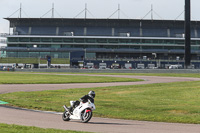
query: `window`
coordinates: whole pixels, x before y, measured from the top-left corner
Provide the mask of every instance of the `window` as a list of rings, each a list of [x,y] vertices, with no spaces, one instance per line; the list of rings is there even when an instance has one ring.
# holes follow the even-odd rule
[[[63,41],[65,42],[69,42],[73,43],[73,38],[64,38]]]
[[[199,46],[194,46],[190,48],[193,50],[199,50]]]
[[[83,48],[85,46],[83,45],[74,45],[74,48]]]
[[[39,52],[29,52],[29,56],[32,57],[39,57]]]
[[[85,45],[85,48],[100,48],[99,45]]]
[[[152,41],[154,44],[160,42],[157,40],[152,40]]]
[[[9,44],[8,47],[18,47],[20,45],[14,44]]]
[[[142,40],[143,43],[152,43],[152,40]]]
[[[196,45],[196,41],[194,40],[192,40],[191,43],[191,45]]]
[[[130,49],[140,49],[140,46],[130,46]]]
[[[86,53],[86,58],[90,58],[91,59],[96,58],[96,53]]]
[[[165,40],[163,41],[167,44],[174,44],[174,40]]]
[[[30,41],[33,42],[40,42],[40,38],[30,38]]]
[[[63,45],[60,47],[65,48],[69,48],[73,46],[69,45]]]
[[[44,48],[50,48],[51,46],[52,45],[43,44],[41,45],[40,45],[37,47]]]
[[[132,41],[129,39],[119,39],[119,42],[122,43],[130,43]]]
[[[86,42],[89,43],[95,43],[96,41],[96,40],[92,38],[90,38],[86,39]]]
[[[119,49],[129,49],[129,46],[125,45],[121,45],[120,44]]]
[[[107,43],[107,39],[97,39],[97,42],[100,43]]]
[[[19,41],[22,42],[29,42],[31,40],[28,38],[19,38]]]
[[[76,38],[75,37],[74,42],[79,43],[84,43],[84,39],[82,38]]]
[[[53,42],[62,42],[63,41],[62,38],[53,38]]]
[[[108,39],[108,42],[111,43],[118,43],[118,39]]]
[[[29,53],[27,52],[18,52],[18,57],[29,57]]]
[[[41,38],[42,42],[51,42],[53,40],[50,38],[42,38],[42,40]]]
[[[19,40],[18,39],[20,38],[8,38],[8,42],[18,42]]]
[[[184,40],[176,40],[175,43],[178,44],[184,44]]]
[[[110,49],[117,49],[120,48],[116,45],[104,45],[103,48]]]
[[[200,41],[198,39],[197,44],[198,45],[200,45]]]
[[[135,39],[130,41],[133,43],[137,43],[136,44],[140,43],[140,40],[139,39]]]

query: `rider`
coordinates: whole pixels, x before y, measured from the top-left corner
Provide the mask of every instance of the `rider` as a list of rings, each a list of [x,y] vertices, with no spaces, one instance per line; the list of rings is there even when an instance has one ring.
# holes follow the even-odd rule
[[[89,95],[86,95],[80,98],[80,101],[84,102],[82,103],[88,102],[89,99],[92,103],[94,103],[95,93],[94,91],[91,91],[87,94]],[[75,101],[73,105],[71,105],[70,109],[69,107],[69,112],[72,113],[73,111],[80,103],[79,101]]]

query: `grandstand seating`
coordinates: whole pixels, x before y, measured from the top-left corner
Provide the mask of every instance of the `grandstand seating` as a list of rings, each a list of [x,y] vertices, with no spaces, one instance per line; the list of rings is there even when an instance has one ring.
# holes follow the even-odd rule
[[[64,35],[65,32],[73,32],[73,35],[76,36],[83,36],[84,32],[84,27],[80,27],[70,26],[62,26],[64,27],[59,27],[59,35]]]
[[[200,28],[197,29],[197,34],[198,36],[196,37],[200,38]]]
[[[130,33],[130,36],[137,37],[141,36],[140,35],[140,30],[138,26],[138,28],[132,27],[126,27],[122,28],[120,27],[116,27],[115,30],[115,36],[119,36],[120,33]]]
[[[110,27],[86,27],[86,34],[88,36],[112,36],[112,28]],[[145,37],[168,37],[167,28],[148,28],[144,27],[146,28],[142,28],[142,36]],[[130,33],[130,36],[133,37],[139,37],[140,35],[140,28],[125,27],[123,28],[114,27],[114,36],[120,36],[120,33]],[[56,35],[56,27],[32,27],[31,31],[31,35]],[[85,27],[59,27],[59,31],[57,35],[61,35],[62,36],[66,34],[63,34],[68,32],[71,33],[73,32],[73,35],[76,36],[85,36],[84,31],[84,29]],[[170,37],[183,37],[184,31],[184,29],[176,28],[171,28],[170,31]],[[29,31],[29,27],[18,27],[17,26],[16,31],[19,35],[27,35]],[[193,28],[191,31],[191,36],[194,37],[195,37],[195,33]],[[197,37],[200,37],[200,29],[197,29]]]
[[[168,36],[167,33],[167,29],[160,29],[148,28],[144,28],[143,30],[142,28],[142,33],[143,37],[167,37]]]
[[[49,19],[43,18],[45,19],[31,18],[32,19],[22,18],[19,20],[23,20],[18,23],[19,19],[7,18],[7,20],[11,21],[13,28],[16,27],[16,34],[23,35],[31,34],[32,35],[61,35],[70,36],[70,35],[79,36],[126,36],[126,33],[130,33],[131,38],[132,37],[141,37],[139,36],[148,37],[181,37],[182,34],[183,36],[184,30],[184,21],[174,20],[176,21],[170,20],[136,20],[138,19],[133,20],[119,19],[121,20],[115,19],[51,19],[53,20]],[[192,21],[191,24],[191,36],[194,37],[200,37],[200,28],[199,23],[197,20],[196,22]]]
[[[34,35],[56,35],[56,27],[46,27],[40,26],[42,27],[32,27],[31,34]]]
[[[177,28],[171,28],[170,31],[170,36],[173,37],[184,37],[182,36],[184,33],[184,29],[182,28],[183,29]]]
[[[87,27],[87,35],[90,36],[95,36],[93,35],[98,36],[111,36],[112,34],[112,28],[110,27]]]
[[[29,27],[23,27],[19,26],[21,27],[16,27],[16,32],[21,35],[25,35],[29,33],[28,32]]]
[[[191,30],[191,37],[194,38],[195,38],[195,32],[193,28]]]
[[[126,33],[130,33],[131,38],[132,37],[140,37],[138,36],[147,37],[176,37],[180,38],[184,37],[184,28],[178,25],[172,25],[168,27],[162,25],[158,26],[155,24],[150,23],[150,24],[145,23],[140,26],[139,25],[135,26],[126,26],[126,25],[122,27],[118,26],[69,26],[59,26],[61,27],[55,26],[32,26],[30,31],[29,26],[17,26],[16,28],[16,32],[20,35],[29,35],[27,34],[36,35],[53,35],[68,36],[72,35],[73,36],[126,36]],[[191,38],[200,37],[200,28],[196,27],[197,32],[195,34],[195,28],[191,27]],[[170,34],[167,32],[170,31]]]

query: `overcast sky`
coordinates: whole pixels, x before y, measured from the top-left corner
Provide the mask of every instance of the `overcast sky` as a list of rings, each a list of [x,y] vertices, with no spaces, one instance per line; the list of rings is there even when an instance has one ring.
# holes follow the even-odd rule
[[[9,33],[9,21],[2,19],[8,17],[19,17],[19,12],[12,14],[20,8],[20,3],[22,3],[22,17],[39,18],[49,11],[52,7],[52,3],[54,3],[55,13],[55,17],[60,18],[60,17],[67,18],[73,18],[77,15],[82,11],[83,11],[85,7],[85,3],[87,3],[87,9],[91,12],[87,14],[87,18],[107,18],[111,16],[118,8],[118,4],[120,4],[120,8],[121,12],[120,14],[120,18],[127,18],[136,19],[143,18],[151,9],[151,5],[153,5],[154,15],[153,14],[154,19],[166,19],[175,20],[184,10],[184,0],[0,0],[0,33]],[[200,20],[200,0],[191,0],[192,12],[192,20]],[[148,14],[144,19],[150,19],[152,15]],[[51,17],[51,13],[47,13],[44,17]],[[84,12],[77,17],[82,18],[84,17]],[[116,18],[118,17],[117,13],[110,18]],[[184,19],[183,13],[178,19]]]

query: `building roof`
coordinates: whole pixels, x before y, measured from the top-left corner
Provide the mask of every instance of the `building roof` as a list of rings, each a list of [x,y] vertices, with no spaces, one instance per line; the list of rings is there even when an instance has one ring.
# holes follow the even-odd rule
[[[154,27],[158,26],[165,27],[179,27],[180,25],[181,29],[184,25],[184,21],[182,20],[160,20],[134,19],[93,19],[75,18],[3,18],[5,19],[9,21],[10,21],[10,25],[11,27],[18,26],[67,26],[106,26],[111,27],[111,26],[115,27],[119,26],[121,27],[125,26],[127,27],[129,26],[134,27],[138,27],[142,26],[142,27],[146,26],[148,27],[152,26]],[[200,27],[200,21],[191,21],[191,26]]]

